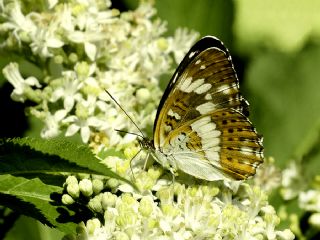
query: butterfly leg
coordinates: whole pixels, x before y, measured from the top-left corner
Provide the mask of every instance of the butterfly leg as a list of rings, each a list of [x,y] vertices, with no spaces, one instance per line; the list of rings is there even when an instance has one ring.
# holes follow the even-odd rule
[[[132,166],[133,159],[134,160],[142,150],[141,148],[131,159],[130,162],[130,168],[133,178],[134,181],[136,181],[136,178],[135,178]]]
[[[170,167],[169,170],[171,174],[172,178],[172,183],[175,183],[175,177],[178,176],[176,169],[175,169],[172,167]]]
[[[148,161],[150,154],[150,153],[148,150],[144,163],[143,170],[146,170]]]

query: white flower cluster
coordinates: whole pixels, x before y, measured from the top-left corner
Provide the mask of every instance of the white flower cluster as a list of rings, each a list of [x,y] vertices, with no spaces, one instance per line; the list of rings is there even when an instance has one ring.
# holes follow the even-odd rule
[[[254,184],[254,185],[259,186],[260,186],[262,190],[268,193],[272,192],[280,186],[281,184],[282,177],[280,169],[276,167],[274,158],[270,157],[264,159],[264,161],[263,165],[258,168],[255,177],[253,178]]]
[[[294,239],[294,234],[289,230],[278,231],[276,227],[280,221],[273,207],[269,205],[265,193],[258,187],[253,187],[247,184],[240,184],[236,182],[227,187],[221,182],[201,183],[188,186],[177,181],[166,180],[159,178],[161,171],[151,168],[145,176],[137,176],[137,180],[140,179],[151,184],[144,184],[150,186],[152,191],[146,191],[141,195],[134,191],[118,194],[122,186],[114,187],[118,184],[105,182],[105,187],[113,189],[112,192],[99,192],[92,189],[102,189],[100,180],[93,178],[92,183],[87,179],[83,179],[78,183],[75,177],[69,177],[66,182],[66,189],[68,193],[63,198],[66,204],[71,204],[79,198],[79,193],[86,197],[91,197],[88,201],[88,207],[97,215],[103,216],[103,220],[95,218],[89,220],[78,228],[77,239],[88,239],[92,240],[105,239],[169,239],[242,239],[246,240],[255,239]]]
[[[5,40],[1,45],[2,49],[17,53],[25,61],[37,70],[39,77],[31,76],[23,77],[23,68],[19,68],[18,63],[10,63],[3,70],[4,75],[13,86],[12,99],[22,102],[29,100],[36,104],[29,109],[30,113],[43,121],[45,125],[41,133],[41,137],[48,138],[56,136],[65,130],[65,136],[71,136],[80,131],[83,143],[88,143],[90,137],[97,133],[104,133],[108,138],[108,146],[128,142],[133,135],[122,138],[114,129],[124,129],[128,131],[137,132],[124,114],[120,113],[105,91],[106,89],[119,101],[142,128],[152,124],[161,92],[159,88],[159,77],[171,71],[174,61],[178,62],[198,36],[196,33],[190,33],[185,30],[178,29],[175,36],[166,38],[162,36],[166,30],[165,23],[155,18],[155,10],[148,1],[143,1],[136,10],[121,13],[116,9],[111,9],[111,0],[77,0],[73,1],[48,1],[47,5],[33,0],[27,4],[23,1],[2,2],[0,31]],[[37,5],[38,12],[32,11],[32,5]]]
[[[291,223],[290,227],[295,233],[299,238],[308,238],[308,234],[311,232],[313,234],[319,232],[320,226],[320,175],[313,176],[309,176],[306,178],[301,178],[303,170],[301,164],[296,161],[292,161],[287,168],[283,170],[282,177],[282,187],[280,192],[284,200],[297,200],[299,208],[298,214],[294,212],[290,214],[289,219]],[[302,232],[301,225],[302,220],[306,226]],[[283,215],[287,218],[287,212]],[[283,205],[284,210],[286,210]]]
[[[281,184],[282,188],[281,188],[280,192],[284,200],[290,200],[296,198],[299,194],[302,191],[307,188],[307,182],[300,176],[302,175],[301,168],[296,162],[292,161],[287,168],[282,171],[282,180]]]
[[[320,230],[320,183],[317,189],[310,189],[306,191],[299,194],[299,204],[300,208],[311,213],[311,214],[308,218],[308,222],[314,227]]]
[[[292,161],[287,168],[283,170],[282,177],[281,191],[280,192],[284,200],[297,201],[298,207],[295,212],[292,212],[284,206],[282,206],[282,218],[290,221],[290,227],[299,239],[314,239],[314,236],[318,236],[320,231],[320,175],[300,177],[303,175],[303,167],[300,162],[296,161]],[[289,211],[289,215],[287,211],[287,209]]]

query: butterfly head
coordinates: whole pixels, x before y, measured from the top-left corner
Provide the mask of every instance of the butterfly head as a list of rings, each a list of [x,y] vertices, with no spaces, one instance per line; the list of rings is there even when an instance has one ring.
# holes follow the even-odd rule
[[[154,150],[155,149],[153,141],[145,137],[140,137],[142,138],[138,138],[138,141],[141,148],[144,149]]]

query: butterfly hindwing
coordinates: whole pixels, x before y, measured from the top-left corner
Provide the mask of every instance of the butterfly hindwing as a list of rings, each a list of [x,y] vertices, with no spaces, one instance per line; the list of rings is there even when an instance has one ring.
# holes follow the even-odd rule
[[[239,82],[229,53],[220,40],[211,36],[203,38],[193,46],[179,65],[168,86],[159,104],[154,127],[154,146],[161,163],[168,162],[172,166],[196,177],[208,180],[222,179],[224,177],[235,179],[244,179],[255,174],[256,167],[263,161],[262,149],[262,141],[248,119],[248,103],[241,95],[239,91]]]
[[[263,161],[263,152],[262,141],[246,116],[235,110],[231,109],[222,109],[211,113],[203,115],[184,123],[179,127],[170,132],[164,144],[165,148],[162,149],[162,152],[176,168],[196,177],[212,181],[223,178],[228,178],[242,180],[247,178],[255,174],[256,167]]]
[[[234,179],[241,180],[248,178],[256,173],[256,169],[263,161],[263,155],[262,138],[257,133],[248,118],[236,110],[230,109],[226,109],[211,113],[211,119],[216,125],[217,129],[221,132],[220,141],[219,162],[222,170],[226,175],[230,176]]]

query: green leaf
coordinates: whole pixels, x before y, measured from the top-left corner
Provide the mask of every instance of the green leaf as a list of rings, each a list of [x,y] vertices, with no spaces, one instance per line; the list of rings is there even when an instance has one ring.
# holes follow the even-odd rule
[[[45,140],[33,138],[19,138],[15,139],[0,140],[0,174],[13,174],[24,175],[50,173],[59,173],[64,172],[77,173],[100,174],[121,180],[130,183],[130,182],[113,172],[106,166],[100,163],[87,146],[74,144],[63,139],[57,139]]]
[[[0,239],[4,239],[4,238],[12,227],[16,221],[21,215],[18,212],[14,211],[13,211],[7,207],[5,207],[0,204],[0,230],[1,228],[0,235]]]
[[[177,28],[186,27],[189,29],[193,29],[200,32],[201,36],[208,35],[214,35],[222,39],[227,46],[231,47],[233,17],[234,13],[234,5],[233,1],[217,0],[204,0],[200,1],[186,0],[176,0],[174,1],[168,0],[155,1],[155,6],[158,11],[158,16],[162,19],[168,21],[169,34],[172,34]]]
[[[62,240],[65,234],[57,229],[51,228],[30,217],[29,217],[22,215],[17,220],[14,225],[10,230],[5,236],[4,240],[30,239],[35,240]]]
[[[266,1],[249,1],[235,0],[236,17],[233,26],[234,34],[237,40],[237,48],[243,53],[253,52],[262,46],[276,48],[284,52],[294,52],[302,48],[307,38],[311,36],[318,36],[319,27],[318,10],[320,7],[320,1],[290,1],[289,5],[287,1],[272,0]]]
[[[61,196],[63,191],[62,184],[66,178],[60,173],[77,173],[98,174],[107,176],[121,180],[130,184],[129,181],[119,176],[101,163],[85,145],[78,145],[66,141],[62,139],[43,140],[31,138],[12,139],[0,140],[0,204],[10,208],[23,214],[34,218],[47,225],[53,227],[57,227],[62,231],[66,233],[71,233],[75,228],[74,222],[84,219],[84,213],[79,209],[72,211],[61,204]],[[79,219],[79,213],[83,214]]]
[[[125,157],[124,153],[117,150],[113,148],[109,148],[111,149],[103,150],[98,154],[99,157],[103,159],[107,157],[108,156],[115,156],[121,158],[125,158]]]
[[[61,218],[60,210],[64,209],[65,212],[70,212],[63,206],[55,206],[51,195],[61,193],[64,188],[45,184],[37,178],[31,179],[30,180],[22,177],[15,177],[8,174],[6,175],[0,175],[0,204],[10,208],[25,215],[32,217],[49,226],[53,227],[53,226],[57,227],[62,231],[67,233],[69,232],[73,232],[75,228],[75,223],[70,222],[66,223],[59,222],[58,218]]]
[[[246,84],[247,89],[255,96],[249,99],[253,121],[257,127],[258,131],[264,135],[264,144],[266,151],[266,155],[274,156],[279,166],[284,167],[288,160],[296,159],[299,160],[308,156],[308,164],[312,162],[313,167],[308,169],[314,172],[320,168],[320,149],[315,147],[319,144],[320,118],[320,113],[319,109],[320,97],[319,91],[320,87],[320,69],[318,65],[320,61],[320,46],[313,45],[306,47],[302,52],[291,55],[275,52],[266,52],[256,56],[249,69]]]

